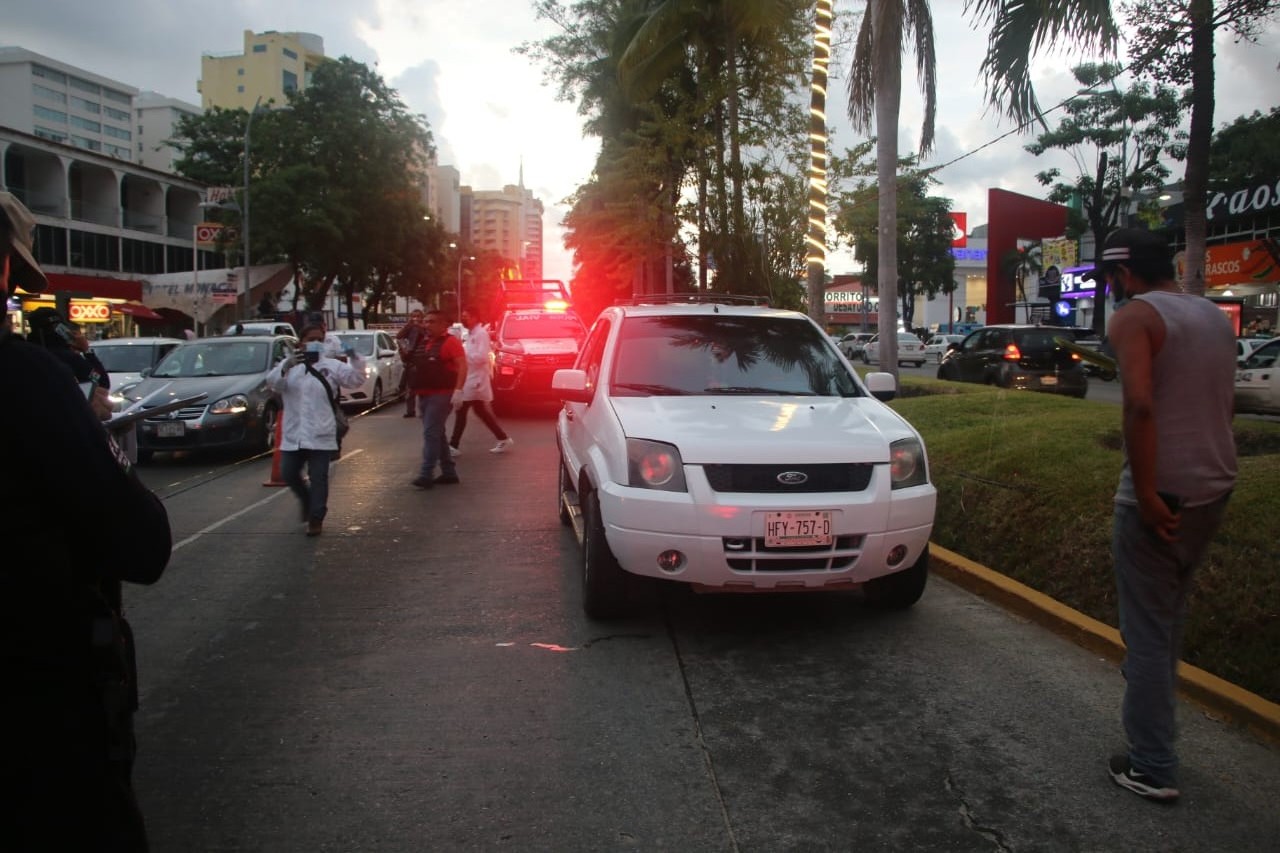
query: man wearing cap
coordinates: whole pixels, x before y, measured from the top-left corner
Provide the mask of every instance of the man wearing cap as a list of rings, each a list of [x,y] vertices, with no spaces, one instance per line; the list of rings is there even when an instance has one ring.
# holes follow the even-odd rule
[[[136,701],[131,632],[123,617],[121,581],[151,584],[159,578],[170,557],[171,537],[166,511],[109,441],[102,423],[94,416],[69,367],[47,350],[0,328],[0,398],[11,402],[0,422],[0,445],[9,448],[4,489],[0,489],[0,517],[15,526],[0,567],[0,594],[7,605],[0,621],[0,667],[5,683],[0,722],[5,741],[0,766],[0,846],[12,850],[146,850],[145,828],[129,781],[134,752],[132,717]],[[48,284],[32,253],[35,219],[13,195],[0,191],[0,279],[7,300],[18,288],[40,293]]]
[[[1228,319],[1212,301],[1179,290],[1170,251],[1162,238],[1146,230],[1127,228],[1113,231],[1103,247],[1100,272],[1114,295],[1128,295],[1128,300],[1113,316],[1108,327],[1122,382],[1124,461],[1115,501],[1113,544],[1121,634],[1126,646],[1122,719],[1129,745],[1127,753],[1110,758],[1109,773],[1117,784],[1147,799],[1169,803],[1178,798],[1175,740],[1175,682],[1190,579],[1219,525],[1236,479],[1236,458],[1232,427],[1235,356],[1234,334]]]

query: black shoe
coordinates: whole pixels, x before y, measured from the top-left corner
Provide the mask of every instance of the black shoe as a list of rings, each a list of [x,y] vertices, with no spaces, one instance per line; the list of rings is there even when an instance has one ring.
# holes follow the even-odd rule
[[[443,485],[456,484],[460,483],[460,479],[455,475],[443,474],[435,478],[434,483]]]
[[[416,413],[412,412],[405,412],[402,417],[407,418],[414,418],[416,417]]]
[[[412,481],[411,485],[420,489],[431,489],[434,485],[433,481],[428,477],[422,477],[420,476]]]
[[[1146,799],[1170,804],[1181,796],[1179,790],[1171,785],[1160,783],[1150,776],[1133,769],[1127,755],[1115,755],[1109,759],[1109,774],[1115,783]]]

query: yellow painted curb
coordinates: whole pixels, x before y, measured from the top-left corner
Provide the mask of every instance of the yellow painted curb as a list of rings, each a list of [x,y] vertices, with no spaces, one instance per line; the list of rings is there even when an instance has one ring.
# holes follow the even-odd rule
[[[992,600],[1005,608],[1049,628],[1082,646],[1117,662],[1123,658],[1124,646],[1118,630],[1069,607],[1023,584],[931,542],[931,571],[975,593]],[[1178,670],[1180,692],[1215,714],[1229,719],[1270,740],[1280,742],[1280,706],[1201,669],[1180,661]]]

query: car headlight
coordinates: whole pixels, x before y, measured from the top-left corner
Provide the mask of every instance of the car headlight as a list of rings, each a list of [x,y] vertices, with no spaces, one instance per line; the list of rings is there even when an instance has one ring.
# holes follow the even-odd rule
[[[674,445],[641,439],[627,439],[628,467],[628,486],[685,493],[687,488],[683,470],[683,464],[678,450]]]
[[[927,484],[928,476],[923,445],[918,438],[911,437],[892,441],[890,448],[890,464],[891,486],[893,490]]]
[[[227,398],[220,399],[213,403],[210,409],[210,414],[241,414],[247,411],[249,407],[249,403],[248,398],[244,395],[238,394]]]

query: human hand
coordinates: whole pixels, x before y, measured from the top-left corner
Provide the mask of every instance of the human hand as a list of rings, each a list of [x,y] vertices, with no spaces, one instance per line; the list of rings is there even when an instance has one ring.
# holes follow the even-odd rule
[[[114,411],[114,406],[110,400],[109,394],[107,389],[96,385],[89,399],[89,403],[92,410],[99,420],[106,421],[112,418]]]
[[[463,403],[463,392],[460,388],[453,392],[451,400],[452,405],[455,409]]]
[[[1151,527],[1159,537],[1167,542],[1177,542],[1179,538],[1179,531],[1180,513],[1175,505],[1171,505],[1165,497],[1158,493],[1154,496],[1144,499],[1140,497],[1138,504],[1139,513],[1144,523]]]
[[[296,350],[285,358],[283,362],[282,371],[286,372],[298,365],[303,363],[303,356],[301,352]]]

